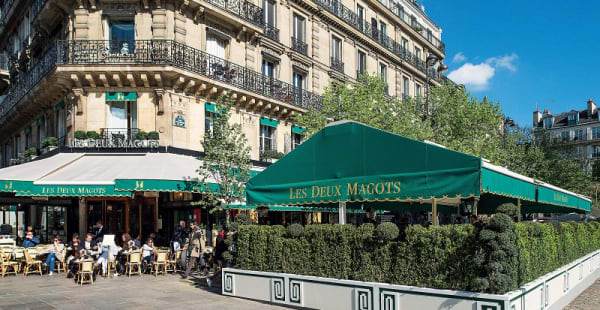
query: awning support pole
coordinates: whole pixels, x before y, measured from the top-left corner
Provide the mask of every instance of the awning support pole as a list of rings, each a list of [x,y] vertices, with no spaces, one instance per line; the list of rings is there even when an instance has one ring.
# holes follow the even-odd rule
[[[339,202],[339,209],[338,207],[339,215],[339,224],[346,224],[346,203],[344,202]]]
[[[521,208],[521,201],[520,197],[517,201],[517,213],[518,211],[517,217],[517,221],[520,222],[522,221]]]
[[[433,198],[432,201],[432,223],[434,226],[438,226],[439,225],[438,221],[437,206],[437,202],[436,198]]]
[[[474,200],[473,211],[473,215],[477,216],[478,214],[478,209],[477,211],[478,203],[478,198],[475,198]]]

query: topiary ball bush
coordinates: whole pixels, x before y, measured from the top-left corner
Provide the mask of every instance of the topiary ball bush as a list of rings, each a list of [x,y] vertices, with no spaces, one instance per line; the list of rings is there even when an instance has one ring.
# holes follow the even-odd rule
[[[79,140],[83,140],[87,138],[87,136],[86,132],[81,130],[78,130],[74,132],[74,138]]]
[[[377,239],[387,242],[390,241],[397,239],[399,235],[399,229],[396,224],[388,222],[384,223],[382,223],[377,226],[375,230],[375,235]]]
[[[302,236],[304,233],[304,227],[300,224],[294,223],[296,224],[292,224],[287,227],[287,234],[294,238],[298,238]]]
[[[514,229],[514,223],[513,221],[508,215],[504,214],[496,214],[490,219],[489,224],[489,228],[493,230],[498,232],[502,232],[512,230]]]
[[[252,223],[252,221],[248,215],[244,213],[240,213],[235,216],[235,222],[236,222],[240,225],[251,225]]]
[[[371,223],[365,223],[367,224],[362,224],[362,225],[358,227],[358,233],[361,240],[367,240],[373,238],[373,236],[375,229],[375,225]]]
[[[86,135],[87,139],[100,139],[100,134],[95,131],[87,131]]]
[[[496,210],[496,214],[497,213],[505,214],[511,217],[517,216],[518,212],[518,207],[512,203],[505,203],[500,205],[499,205]]]
[[[147,139],[152,140],[159,140],[159,133],[155,131],[150,131],[149,133],[148,131]]]
[[[140,131],[136,133],[135,136],[137,140],[146,140],[148,139],[148,135],[147,133],[143,131]]]

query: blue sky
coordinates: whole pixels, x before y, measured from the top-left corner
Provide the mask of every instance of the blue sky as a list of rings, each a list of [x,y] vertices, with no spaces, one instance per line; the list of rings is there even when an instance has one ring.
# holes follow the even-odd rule
[[[519,125],[531,126],[533,113],[537,105],[540,110],[549,109],[554,113],[585,108],[587,100],[591,98],[600,106],[600,37],[600,1],[591,0],[569,1],[548,0],[522,1],[513,0],[497,1],[475,0],[420,0],[429,16],[443,29],[442,38],[446,45],[446,62],[450,68],[447,73],[452,78],[465,84],[472,95],[481,99],[485,96],[500,103],[506,115],[516,120]]]

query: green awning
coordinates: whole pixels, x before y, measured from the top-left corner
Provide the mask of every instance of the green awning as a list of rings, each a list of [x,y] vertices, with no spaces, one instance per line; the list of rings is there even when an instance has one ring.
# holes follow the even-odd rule
[[[572,208],[577,209],[581,211],[591,211],[591,202],[587,200],[582,198],[577,194],[562,190],[548,184],[538,184],[538,203],[552,205],[552,206]]]
[[[114,185],[65,185],[43,184],[44,185],[36,184],[31,184],[27,189],[16,192],[15,196],[42,196],[65,197],[131,197],[131,192],[121,191],[115,191]]]
[[[105,101],[133,101],[137,100],[137,93],[135,92],[107,92]]]
[[[263,125],[273,127],[277,127],[278,125],[278,121],[276,120],[270,119],[265,117],[261,117],[260,120],[260,124]]]
[[[169,192],[186,192],[199,193],[208,191],[215,192],[219,190],[218,184],[210,183],[208,185],[208,189],[202,184],[196,181],[187,181],[165,180],[143,179],[145,180],[123,179],[117,179],[115,182],[115,191],[146,191]]]
[[[214,103],[206,102],[205,103],[205,110],[211,112],[216,113],[216,108]]]
[[[44,124],[45,122],[45,118],[43,115],[39,117],[36,121],[36,126],[38,126],[38,127]]]
[[[57,112],[62,109],[64,108],[64,102],[62,101],[60,102],[56,105],[54,110],[56,111],[54,112]]]
[[[293,125],[292,128],[292,133],[303,134],[306,132],[306,128]]]
[[[0,192],[5,192],[16,193],[20,191],[28,190],[30,187],[32,183],[31,181],[11,180],[0,180]]]
[[[31,125],[29,125],[25,127],[24,130],[24,134],[26,135],[30,133],[31,133]]]
[[[457,199],[478,196],[480,192],[480,158],[457,152],[438,146],[414,140],[353,122],[338,122],[328,126],[249,181],[246,188],[248,205],[255,206],[302,205],[327,204],[342,202],[418,201],[434,198],[446,199],[451,198]]]
[[[525,180],[493,170],[484,166],[481,171],[482,193],[490,193],[496,195],[531,201],[536,201],[536,185],[533,181],[529,182]]]

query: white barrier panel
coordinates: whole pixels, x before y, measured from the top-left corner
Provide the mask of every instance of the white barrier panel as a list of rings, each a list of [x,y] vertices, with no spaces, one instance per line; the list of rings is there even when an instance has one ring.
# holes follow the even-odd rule
[[[313,309],[334,310],[342,309],[361,310],[453,309],[460,310],[518,310],[561,309],[600,277],[600,251],[596,251],[588,255],[539,278],[514,291],[502,295],[433,289],[381,283],[355,281],[280,273],[251,271],[228,268],[222,270],[222,294],[232,296]]]

